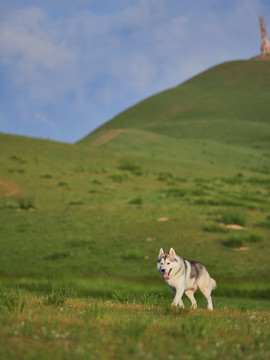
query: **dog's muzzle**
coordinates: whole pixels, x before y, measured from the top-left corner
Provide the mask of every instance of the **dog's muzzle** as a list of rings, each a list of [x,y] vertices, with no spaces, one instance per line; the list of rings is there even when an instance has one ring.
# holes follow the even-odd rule
[[[167,280],[169,279],[170,274],[172,270],[172,267],[167,274],[166,272],[165,274],[165,269],[163,269],[161,270],[163,274],[164,279]]]

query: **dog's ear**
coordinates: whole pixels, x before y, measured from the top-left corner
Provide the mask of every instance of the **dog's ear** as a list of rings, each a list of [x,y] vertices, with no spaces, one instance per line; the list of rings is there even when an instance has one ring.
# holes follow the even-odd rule
[[[159,257],[164,254],[164,250],[161,248],[160,247],[159,256]]]
[[[172,247],[169,252],[169,253],[172,257],[176,257],[176,254],[174,249]]]

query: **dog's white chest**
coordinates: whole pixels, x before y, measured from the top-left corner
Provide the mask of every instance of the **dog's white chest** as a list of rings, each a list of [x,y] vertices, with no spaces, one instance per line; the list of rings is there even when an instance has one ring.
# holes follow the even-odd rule
[[[182,276],[175,278],[171,278],[168,280],[166,280],[167,285],[177,290],[178,289],[188,290],[193,287],[195,283],[195,279],[186,279],[186,278],[183,274]]]
[[[173,278],[173,277],[168,280],[166,280],[166,283],[171,287],[177,289],[184,286],[185,282],[184,276],[180,276],[182,277]]]

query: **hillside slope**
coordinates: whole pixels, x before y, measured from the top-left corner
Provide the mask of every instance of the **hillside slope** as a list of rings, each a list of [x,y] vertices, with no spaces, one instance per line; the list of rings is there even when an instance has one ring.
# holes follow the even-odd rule
[[[82,146],[0,134],[0,285],[19,286],[32,290],[47,291],[66,286],[74,287],[80,294],[102,297],[111,297],[114,291],[129,290],[140,292],[151,291],[155,294],[168,291],[164,286],[155,266],[157,254],[161,247],[167,250],[172,246],[183,257],[202,261],[219,285],[214,295],[225,305],[223,297],[239,297],[269,299],[270,267],[270,200],[270,163],[268,106],[269,62],[241,61],[221,65],[209,70],[180,86],[152,97],[121,114],[82,141]],[[17,187],[17,193],[7,197],[7,183]],[[223,227],[227,225],[243,226],[241,231]]]
[[[78,143],[85,144],[90,143],[103,134],[112,129],[138,129],[181,139],[209,139],[229,143],[268,148],[270,143],[270,122],[269,118],[270,108],[270,90],[269,86],[270,80],[270,61],[265,61],[248,60],[228,62],[212,68],[176,87],[160,93],[149,98],[126,110],[83,139]]]

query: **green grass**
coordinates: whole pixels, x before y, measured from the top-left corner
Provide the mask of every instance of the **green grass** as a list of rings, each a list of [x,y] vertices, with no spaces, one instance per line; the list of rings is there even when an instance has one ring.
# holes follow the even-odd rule
[[[249,358],[264,359],[268,358],[270,353],[269,330],[269,313],[257,313],[253,306],[246,303],[233,306],[224,305],[212,312],[205,310],[188,310],[174,309],[165,304],[153,305],[157,299],[150,297],[129,302],[130,298],[121,298],[117,295],[115,301],[98,301],[90,299],[79,299],[74,296],[62,296],[62,301],[47,301],[49,297],[32,296],[26,293],[24,297],[25,303],[20,312],[7,312],[0,314],[0,323],[1,335],[0,342],[2,359],[27,359],[31,358],[48,359],[54,358],[61,359],[85,359],[98,358],[102,359],[137,358],[157,359],[174,358],[191,359],[199,357],[201,359],[229,359]]]
[[[262,259],[269,256],[269,227],[260,225],[261,242],[249,244],[252,249],[244,254],[229,254],[218,240],[214,230],[202,231],[207,222],[215,223],[219,221],[241,223],[250,231],[258,229],[258,224],[264,223],[270,212],[267,176],[244,168],[250,152],[242,147],[207,142],[199,143],[171,141],[166,143],[166,152],[154,151],[164,147],[164,138],[127,148],[126,141],[128,133],[99,148],[87,147],[1,135],[1,173],[0,177],[18,185],[21,193],[12,197],[1,197],[0,202],[1,215],[0,272],[5,279],[20,277],[51,278],[54,273],[61,279],[71,277],[107,276],[108,272],[112,276],[128,278],[156,278],[155,260],[160,247],[169,249],[172,245],[181,256],[201,260],[216,277],[225,278],[224,267],[228,267],[240,281],[249,270],[251,258],[255,270],[252,278],[256,282],[258,277],[268,279]],[[20,153],[25,162],[25,174],[16,175],[8,172],[12,156]],[[129,159],[129,164],[139,164],[143,174],[138,177],[129,170],[118,170],[123,149],[125,149],[124,159]],[[253,149],[254,162],[259,164],[265,151]],[[18,198],[24,199],[26,210],[19,211]],[[100,258],[110,258],[110,264],[105,263],[100,267]],[[52,178],[41,178],[40,174],[50,173]],[[121,175],[122,182],[115,181],[114,174]],[[170,181],[159,181],[160,174],[167,177]],[[208,164],[212,153],[216,159],[213,164]],[[240,178],[242,182],[226,181],[235,177]],[[156,220],[163,217],[169,218],[165,223]],[[242,177],[237,176],[240,162]],[[221,233],[221,243],[227,236]],[[145,240],[150,237],[156,240],[151,242]],[[137,256],[126,256],[135,252]],[[253,193],[253,197],[243,195]],[[240,270],[236,265],[241,262]],[[64,182],[67,186],[58,186]],[[181,153],[190,154],[183,157]],[[176,178],[174,184],[169,183]],[[159,157],[153,157],[159,152]]]

